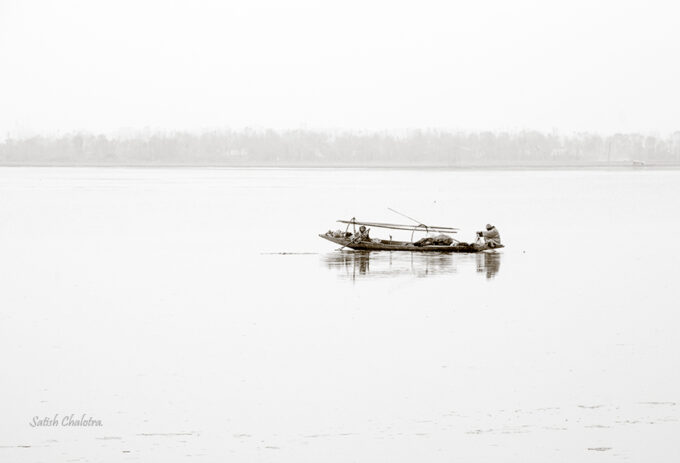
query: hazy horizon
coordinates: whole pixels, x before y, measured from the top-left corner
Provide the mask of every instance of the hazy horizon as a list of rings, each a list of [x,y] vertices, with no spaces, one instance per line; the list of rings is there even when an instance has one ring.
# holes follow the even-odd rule
[[[633,133],[605,136],[584,132],[566,135],[533,131],[510,132],[462,132],[417,130],[398,132],[288,130],[283,131],[245,129],[240,131],[218,130],[203,132],[172,131],[168,132],[142,131],[112,136],[83,133],[73,133],[56,137],[37,136],[20,139],[9,139],[0,144],[0,165],[147,165],[246,166],[439,166],[443,167],[490,166],[520,166],[543,165],[547,166],[640,165],[680,165],[680,130],[667,137],[653,136]]]
[[[258,133],[273,132],[282,134],[296,132],[321,134],[331,136],[346,134],[363,136],[370,135],[383,135],[397,138],[419,133],[466,134],[518,135],[525,133],[532,133],[563,138],[585,135],[607,138],[619,135],[630,135],[661,138],[672,138],[680,134],[680,128],[666,131],[656,130],[603,131],[593,130],[562,130],[555,128],[544,130],[528,127],[509,129],[470,128],[466,129],[428,126],[416,127],[357,128],[349,127],[311,127],[307,124],[296,127],[278,127],[247,125],[236,127],[226,125],[222,126],[217,125],[193,128],[181,128],[145,126],[129,126],[100,130],[77,128],[53,130],[36,130],[25,128],[13,131],[9,130],[0,135],[0,144],[12,140],[19,141],[34,138],[56,139],[77,136],[103,136],[113,140],[119,140],[157,136],[169,136],[180,135],[201,136],[214,133],[240,133],[249,132]]]
[[[348,2],[330,5],[307,0],[230,2],[90,1],[3,0],[0,4],[0,102],[0,137],[85,132],[112,134],[126,128],[197,131],[228,127],[237,130],[247,127],[281,129],[381,130],[399,128],[429,128],[459,131],[515,131],[622,133],[634,132],[668,134],[680,129],[680,61],[680,30],[676,27],[677,7],[671,2],[620,1],[552,3],[536,1],[443,2],[430,0],[415,6],[405,2]]]

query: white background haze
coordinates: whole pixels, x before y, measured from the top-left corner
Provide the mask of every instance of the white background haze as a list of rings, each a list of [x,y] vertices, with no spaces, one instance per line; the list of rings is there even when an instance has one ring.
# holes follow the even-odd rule
[[[562,130],[669,132],[679,129],[680,33],[677,2],[667,1],[523,1],[437,2],[354,1],[334,2],[304,1],[80,1],[0,0],[0,138],[38,133],[60,133],[77,130],[111,133],[123,128],[143,128],[196,130],[221,127],[322,128],[350,129],[433,128],[472,130]]]

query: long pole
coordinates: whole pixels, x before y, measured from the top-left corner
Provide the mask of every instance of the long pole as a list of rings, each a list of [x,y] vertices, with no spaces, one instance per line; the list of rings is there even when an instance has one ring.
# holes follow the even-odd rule
[[[389,210],[410,220],[418,224],[426,227],[427,229],[427,226],[421,222],[415,219],[397,211],[393,209],[388,207],[388,211]]]
[[[421,222],[415,219],[388,207],[389,210],[406,218],[424,227],[427,234],[429,234],[429,230],[427,226]],[[415,228],[412,232],[411,237],[411,242],[413,242],[413,237],[415,232]]]
[[[393,209],[388,207],[388,211],[389,210],[406,218],[426,228],[426,232],[430,233],[429,232],[428,226],[417,220],[404,214]],[[458,243],[459,241],[455,239],[451,238],[454,241]],[[413,241],[413,232],[411,240]]]

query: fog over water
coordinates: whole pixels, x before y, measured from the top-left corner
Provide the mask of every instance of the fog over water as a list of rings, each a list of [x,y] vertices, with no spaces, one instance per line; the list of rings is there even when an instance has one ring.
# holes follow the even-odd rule
[[[155,461],[390,462],[511,461],[675,461],[680,455],[676,437],[680,431],[676,279],[680,242],[667,236],[675,227],[680,174],[678,170],[465,171],[443,170],[0,168],[0,349],[4,363],[0,375],[0,461]],[[346,218],[398,222],[388,206],[425,221],[460,227],[459,240],[474,240],[474,232],[490,221],[499,228],[506,248],[489,255],[424,255],[349,252],[317,237]],[[103,422],[101,427],[30,427],[33,417],[90,416]]]

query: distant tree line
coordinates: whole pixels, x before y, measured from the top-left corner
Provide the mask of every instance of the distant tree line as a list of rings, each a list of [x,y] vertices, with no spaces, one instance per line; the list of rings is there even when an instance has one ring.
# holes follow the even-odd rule
[[[388,132],[330,132],[307,130],[289,130],[285,131],[244,129],[239,131],[223,130],[199,133],[179,132],[161,132],[122,136],[111,136],[77,133],[55,137],[35,136],[18,139],[8,138],[0,146],[0,165],[132,165],[299,166],[455,166],[580,165],[680,164],[680,130],[666,137],[629,133],[606,136],[590,133],[576,133],[568,135],[548,134],[535,131],[507,132],[455,132],[436,130],[414,130],[402,133]]]

